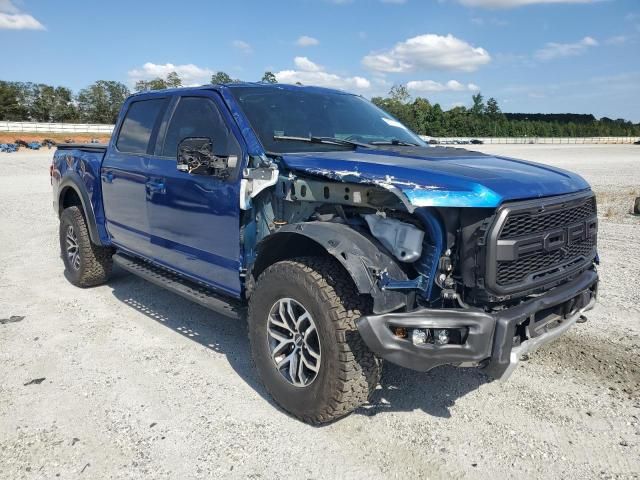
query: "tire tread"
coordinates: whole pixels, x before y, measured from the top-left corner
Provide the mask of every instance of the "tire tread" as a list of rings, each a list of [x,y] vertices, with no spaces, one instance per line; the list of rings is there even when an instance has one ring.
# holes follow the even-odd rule
[[[327,316],[333,325],[338,353],[339,365],[336,377],[332,383],[332,390],[329,401],[316,411],[303,415],[292,414],[307,423],[318,424],[330,422],[348,414],[368,401],[370,395],[379,383],[382,369],[381,360],[372,353],[362,340],[355,325],[355,321],[370,310],[369,299],[358,293],[352,280],[335,259],[323,257],[301,257],[279,262],[266,269],[258,279],[256,286],[257,291],[263,284],[267,284],[271,275],[279,273],[292,277],[294,273],[304,276],[316,293],[321,304],[327,306]],[[249,320],[256,317],[250,300],[249,305]],[[270,385],[265,385],[268,391]]]

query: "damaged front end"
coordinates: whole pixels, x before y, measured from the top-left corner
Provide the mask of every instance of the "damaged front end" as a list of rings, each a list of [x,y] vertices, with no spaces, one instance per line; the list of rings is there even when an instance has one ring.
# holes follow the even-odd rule
[[[464,208],[457,205],[461,197],[425,188],[413,188],[389,178],[382,181],[362,178],[357,171],[291,170],[284,163],[264,157],[255,161],[256,168],[244,170],[241,205],[243,211],[242,241],[247,268],[244,272],[246,295],[250,297],[255,279],[269,265],[282,259],[316,254],[333,256],[351,276],[359,293],[372,299],[371,315],[361,317],[356,323],[361,336],[372,351],[389,361],[414,370],[426,371],[443,364],[486,367],[495,376],[505,378],[517,363],[512,352],[523,352],[553,339],[572,325],[595,301],[597,278],[593,264],[595,251],[580,250],[585,256],[572,259],[572,270],[555,277],[553,285],[538,282],[501,295],[485,288],[485,273],[492,270],[487,266],[487,247],[499,218],[504,222],[502,210],[494,205],[498,200],[485,190],[464,193],[475,196],[475,208]],[[575,220],[585,225],[584,242],[595,245],[595,228],[590,218]],[[587,211],[583,204],[588,195],[559,203],[564,208],[579,203],[579,212]],[[576,226],[572,226],[573,240],[581,238]],[[509,207],[519,214],[526,207]]]
[[[377,314],[414,308],[420,304],[435,300],[441,293],[435,281],[439,265],[446,267],[449,263],[441,258],[447,238],[437,213],[428,208],[408,209],[405,197],[389,188],[357,181],[346,172],[337,174],[331,179],[308,175],[298,175],[279,166],[263,157],[256,162],[257,168],[245,169],[241,190],[241,207],[245,212],[242,230],[242,240],[247,268],[245,272],[247,296],[251,294],[253,282],[265,267],[281,258],[293,256],[298,250],[301,255],[325,251],[338,260],[351,276],[359,292],[372,298],[372,311]]]

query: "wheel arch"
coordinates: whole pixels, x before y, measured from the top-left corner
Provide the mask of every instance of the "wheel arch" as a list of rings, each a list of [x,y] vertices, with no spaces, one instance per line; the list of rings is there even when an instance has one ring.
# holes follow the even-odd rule
[[[96,219],[91,202],[85,189],[80,185],[78,180],[73,176],[69,176],[60,183],[59,190],[57,208],[57,212],[59,217],[65,209],[75,205],[80,208],[86,221],[91,241],[95,244],[99,246],[103,245],[98,231]]]
[[[378,313],[389,312],[404,307],[407,303],[407,295],[401,292],[381,290],[378,285],[377,274],[385,270],[395,278],[406,279],[406,274],[392,257],[372,238],[345,224],[326,222],[310,222],[284,225],[276,232],[262,239],[256,249],[256,258],[249,270],[250,283],[247,287],[247,298],[251,295],[253,285],[262,272],[276,262],[303,256],[327,256],[335,258],[352,280],[360,294],[370,296],[373,301],[373,312]]]

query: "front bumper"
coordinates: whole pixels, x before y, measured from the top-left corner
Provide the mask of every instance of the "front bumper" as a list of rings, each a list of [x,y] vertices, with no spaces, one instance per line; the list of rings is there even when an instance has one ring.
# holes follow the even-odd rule
[[[584,272],[571,281],[520,305],[491,314],[479,309],[433,309],[423,308],[408,312],[382,314],[361,317],[356,323],[361,336],[369,348],[379,356],[395,364],[418,371],[427,371],[437,366],[447,364],[484,367],[491,376],[505,380],[510,376],[522,356],[547,343],[553,341],[574,325],[583,313],[594,306],[597,292],[598,276],[594,269]],[[463,344],[434,345],[430,344],[414,345],[410,340],[397,337],[392,332],[392,327],[441,329],[468,328],[468,334]]]

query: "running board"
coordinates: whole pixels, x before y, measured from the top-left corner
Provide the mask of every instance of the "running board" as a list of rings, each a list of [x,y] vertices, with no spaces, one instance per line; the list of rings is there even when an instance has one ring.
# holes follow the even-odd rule
[[[214,311],[230,317],[238,317],[242,310],[240,303],[232,299],[220,295],[204,284],[196,282],[166,268],[158,266],[149,262],[118,253],[113,255],[114,262],[122,268],[156,285],[166,289]]]

